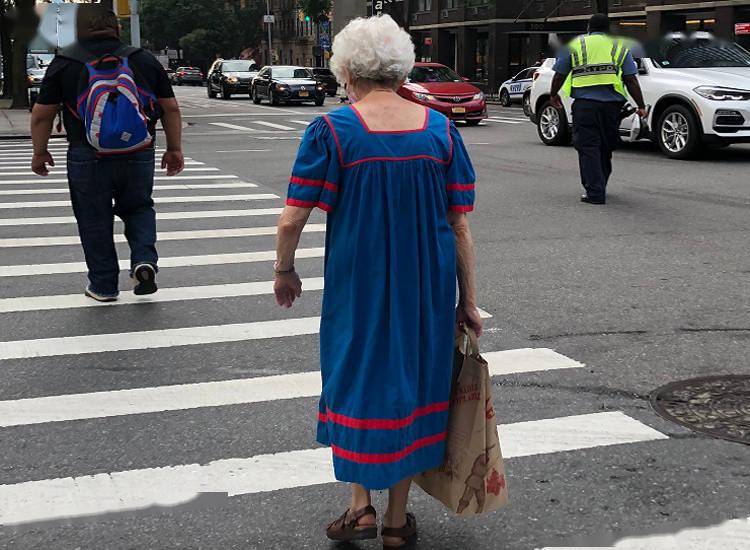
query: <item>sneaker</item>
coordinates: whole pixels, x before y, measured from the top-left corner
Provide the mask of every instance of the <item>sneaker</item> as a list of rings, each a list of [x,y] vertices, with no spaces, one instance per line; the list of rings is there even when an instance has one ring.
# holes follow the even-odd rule
[[[88,285],[85,290],[85,295],[88,297],[100,302],[113,302],[117,300],[119,293],[109,294],[99,293],[91,289]]]
[[[146,295],[155,293],[157,291],[156,278],[156,271],[153,265],[145,263],[138,264],[134,267],[132,276],[136,282],[134,289],[134,294],[139,295]]]

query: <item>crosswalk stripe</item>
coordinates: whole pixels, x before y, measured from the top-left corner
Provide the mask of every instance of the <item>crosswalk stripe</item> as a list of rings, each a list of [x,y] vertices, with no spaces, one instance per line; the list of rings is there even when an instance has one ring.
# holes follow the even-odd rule
[[[288,121],[290,122],[302,125],[303,126],[309,126],[311,123],[311,121],[297,120],[296,120],[293,119]]]
[[[251,378],[121,390],[52,396],[15,400],[0,401],[0,427],[4,427],[161,412],[264,402],[319,396],[321,391],[321,380],[319,370],[297,373]],[[501,376],[558,369],[581,368],[582,364],[548,348],[525,348],[483,353],[483,357],[488,361],[490,376]],[[273,282],[267,283],[250,283],[258,286],[259,293],[272,292]],[[321,290],[323,279],[319,278],[302,281],[310,291],[313,281]],[[89,299],[89,303],[99,303]]]
[[[205,219],[210,218],[223,218],[253,216],[276,215],[280,214],[284,208],[266,208],[264,209],[224,210],[192,211],[186,212],[157,212],[157,220]],[[0,226],[8,226],[12,227],[34,225],[75,224],[76,220],[74,216],[59,216],[55,217],[15,218],[0,219]]]
[[[335,482],[332,468],[331,451],[327,448],[313,448],[240,458],[221,459],[203,465],[191,464],[96,474],[88,476],[38,480],[0,486],[0,524],[13,525],[50,520],[136,510],[156,506],[172,506],[189,502],[203,493],[224,493],[227,497],[318,485]],[[527,456],[668,439],[665,435],[620,412],[616,411],[508,424],[498,426],[504,456],[509,459]]]
[[[6,298],[0,299],[0,313],[39,311],[55,310],[73,308],[106,307],[185,301],[206,299],[250,296],[272,294],[274,281],[184,287],[160,288],[158,293],[145,296],[138,296],[128,293],[122,293],[116,302],[99,302],[86,297],[82,293],[50,296],[37,296]],[[302,279],[304,291],[314,291],[323,289],[323,278]]]
[[[171,231],[158,232],[158,241],[190,240],[263,236],[277,235],[277,226],[261,227],[198,230]],[[80,245],[80,236],[73,236],[0,238],[0,248],[9,248]],[[325,232],[326,224],[308,224],[303,229],[304,233]],[[114,243],[125,243],[128,239],[123,235],[119,234],[114,236]]]
[[[276,250],[242,253],[236,253],[169,257],[159,258],[159,268],[188,267],[222,265],[250,263],[273,261],[276,257]],[[17,265],[8,265],[0,266],[0,277],[13,277],[70,273],[85,273],[87,269],[85,262],[67,262],[61,263]],[[324,247],[298,249],[294,256],[299,259],[310,258],[319,258],[324,256]],[[120,269],[130,269],[130,260],[123,260],[119,262]]]
[[[0,160],[0,167],[4,167],[1,169],[24,169],[29,167],[29,163],[22,163],[25,159],[20,159],[16,160]],[[193,161],[185,160],[185,167],[196,166],[204,166],[205,163],[197,161]],[[155,165],[158,167],[161,163],[160,159],[155,159]],[[64,167],[66,163],[61,162],[57,165]]]
[[[276,123],[260,120],[255,120],[251,123],[263,126],[280,130],[294,130],[294,128]]]
[[[254,128],[227,123],[219,122],[214,122],[210,125],[231,129],[234,130],[238,130],[252,132],[258,132],[261,130]]]
[[[0,342],[0,360],[46,357],[120,351],[151,349],[206,344],[238,342],[263,339],[317,334],[320,322],[320,317],[305,317],[300,318],[221,325],[189,327],[148,331],[86,335],[80,336]]]
[[[242,182],[234,182],[232,183],[194,184],[160,185],[154,186],[154,191],[179,190],[216,189],[226,189],[257,188],[257,184]],[[36,188],[34,189],[0,189],[0,196],[25,195],[67,194],[71,191],[67,188]]]
[[[175,182],[183,180],[211,180],[240,179],[235,175],[191,175],[159,176],[154,177],[154,181],[170,181]],[[30,174],[30,179],[1,180],[5,185],[16,184],[47,183],[68,183],[68,178],[51,178],[38,176]]]
[[[209,195],[203,196],[199,195],[191,196],[163,197],[157,197],[153,200],[158,204],[189,203],[236,201],[267,200],[280,198],[274,194],[250,194],[248,195]],[[70,206],[70,200],[62,200],[58,201],[17,202],[5,203],[0,203],[0,209],[35,208],[44,208],[63,207]]]
[[[484,122],[491,122],[509,124],[524,124],[525,122],[520,120],[510,119],[501,119],[489,118],[484,120],[486,121]]]
[[[236,342],[304,335],[317,334],[321,317],[306,317],[281,320],[207,326],[202,326],[157,330],[47,338],[0,342],[0,360],[46,357],[106,352],[153,349],[207,344]]]
[[[23,171],[11,172],[3,172],[2,177],[11,176],[22,176],[39,177],[29,169]],[[181,173],[182,174],[190,172],[210,172],[219,171],[219,168],[211,167],[205,167],[189,168],[190,167],[184,169]],[[54,168],[48,175],[63,175],[67,174],[67,169],[63,166],[58,168]],[[166,173],[166,169],[156,168],[155,173]],[[23,169],[28,167],[19,167]]]

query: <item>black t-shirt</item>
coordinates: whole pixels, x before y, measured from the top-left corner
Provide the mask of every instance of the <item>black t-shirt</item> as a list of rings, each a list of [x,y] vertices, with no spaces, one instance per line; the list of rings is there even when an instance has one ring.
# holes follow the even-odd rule
[[[47,105],[63,104],[63,120],[69,142],[86,142],[85,130],[81,121],[71,113],[71,109],[75,110],[78,99],[81,75],[85,68],[80,62],[57,56],[48,67],[36,103]],[[142,50],[131,55],[128,59],[136,78],[137,84],[153,92],[157,98],[173,98],[174,93],[167,74],[159,61],[149,52]],[[80,45],[98,58],[116,51],[123,43],[116,39],[98,39],[96,40],[81,40]],[[155,131],[155,120],[151,125],[152,135]]]

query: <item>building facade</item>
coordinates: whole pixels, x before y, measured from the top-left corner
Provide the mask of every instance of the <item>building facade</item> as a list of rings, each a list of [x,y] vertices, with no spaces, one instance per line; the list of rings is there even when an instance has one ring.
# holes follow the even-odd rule
[[[263,39],[262,50],[264,54],[264,64],[296,65],[303,66],[327,66],[328,55],[325,50],[330,42],[331,24],[330,19],[323,21],[316,21],[312,18],[307,17],[297,9],[297,0],[271,0],[270,5],[274,20],[271,39],[272,43],[270,60],[268,54],[268,44],[267,39]]]
[[[418,60],[440,62],[455,68],[457,72],[490,91],[495,91],[503,81],[554,52],[557,45],[586,30],[587,19],[595,12],[610,13],[616,33],[644,40],[657,38],[670,31],[690,32],[701,30],[709,31],[721,37],[733,39],[746,46],[750,46],[750,25],[742,25],[750,22],[750,0],[724,0],[701,2],[682,0],[396,0],[384,3],[383,10],[395,16],[413,34]]]

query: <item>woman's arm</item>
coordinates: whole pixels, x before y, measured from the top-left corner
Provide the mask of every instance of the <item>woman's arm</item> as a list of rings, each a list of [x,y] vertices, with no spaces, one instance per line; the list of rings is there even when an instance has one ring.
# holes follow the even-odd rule
[[[481,335],[483,322],[476,306],[475,254],[473,240],[467,217],[465,213],[449,211],[448,220],[454,231],[456,242],[457,268],[457,274],[459,293],[459,297],[456,315],[457,323],[464,323],[476,332],[477,336]]]
[[[291,307],[295,299],[301,295],[302,289],[301,281],[294,268],[295,253],[303,230],[313,209],[290,206],[286,206],[278,219],[277,240],[277,259],[275,265],[275,277],[274,290],[278,305],[287,308]]]

